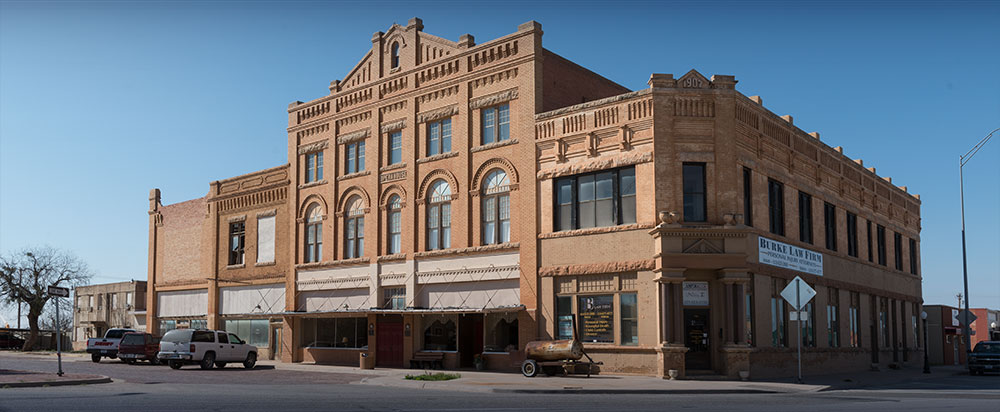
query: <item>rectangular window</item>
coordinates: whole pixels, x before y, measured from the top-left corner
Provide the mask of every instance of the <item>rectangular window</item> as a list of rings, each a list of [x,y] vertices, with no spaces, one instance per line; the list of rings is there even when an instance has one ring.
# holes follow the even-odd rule
[[[236,265],[243,264],[244,260],[245,234],[245,222],[236,222],[234,223],[230,223],[229,232],[229,254],[228,265]]]
[[[705,222],[707,218],[706,187],[705,163],[683,163],[683,194],[684,220],[688,222]]]
[[[783,236],[785,235],[783,192],[783,184],[775,180],[769,179],[768,184],[769,212],[769,224],[771,233]]]
[[[812,202],[812,198],[809,194],[799,191],[799,219],[800,241],[810,244],[813,244],[812,211],[811,206]]]
[[[312,222],[307,224],[306,231],[306,239],[305,262],[308,263],[320,261],[322,254],[322,229],[321,222]]]
[[[920,342],[919,322],[917,313],[919,312],[919,305],[915,302],[912,303],[911,322],[912,329],[913,335],[914,348],[918,348],[921,347]]]
[[[388,226],[389,224],[388,254],[396,254],[401,252],[401,210],[394,210],[389,212]]]
[[[559,231],[585,228],[611,226],[620,224],[635,223],[635,180],[634,167],[626,168],[574,176],[557,179],[555,183],[556,197],[555,202],[556,216],[554,220],[554,230]]]
[[[400,163],[402,160],[402,140],[401,131],[397,131],[389,133],[389,147],[388,164],[390,165]]]
[[[860,323],[860,296],[859,292],[850,292],[849,320],[850,340],[851,347],[860,347],[861,344],[860,331],[859,327]]]
[[[836,216],[836,210],[835,206],[829,203],[824,203],[825,238],[826,248],[833,251],[837,251],[837,239]]]
[[[489,144],[509,139],[510,129],[509,104],[504,104],[499,106],[482,109],[482,121],[483,125],[482,144]]]
[[[323,178],[323,152],[306,153],[306,165],[305,182],[307,183],[322,180]]]
[[[802,320],[800,318],[800,324],[796,327],[803,327],[802,336],[802,347],[816,347],[815,308],[815,301],[811,301],[806,304],[801,313],[806,313],[805,325],[801,325]]]
[[[484,318],[486,326],[484,347],[483,352],[509,353],[517,350],[519,342],[518,335],[518,317],[516,313],[508,312],[502,312],[500,313],[487,313]]]
[[[866,220],[867,244],[867,255],[869,262],[873,262],[873,250],[872,231],[871,220]]]
[[[752,185],[752,170],[746,167],[743,167],[743,191],[744,213],[745,224],[748,226],[753,226],[753,208]]]
[[[637,297],[637,293],[624,293],[620,295],[621,331],[621,345],[638,345],[638,324]]]
[[[918,264],[917,253],[917,244],[916,240],[911,238],[909,241],[909,250],[910,272],[911,274],[916,275],[918,274],[917,268]]]
[[[405,287],[400,287],[398,288],[385,288],[383,294],[383,308],[395,310],[403,310],[406,308],[405,299]]]
[[[365,170],[365,141],[358,141],[360,142],[346,144],[346,167],[345,174],[357,173]]]
[[[834,288],[829,288],[829,297],[826,309],[827,315],[827,327],[828,347],[835,348],[840,347],[839,322],[839,291]]]
[[[368,349],[368,336],[366,327],[367,319],[363,318],[335,318],[303,319],[302,337],[303,347],[320,348],[343,348]],[[263,338],[266,347],[267,332],[265,328]]]
[[[275,238],[276,216],[272,216],[258,217],[257,222],[257,255],[256,262],[259,263],[275,262]]]
[[[772,279],[771,298],[771,324],[772,346],[777,347],[783,347],[787,346],[787,338],[786,334],[787,326],[787,318],[785,314],[785,306],[784,301],[780,294],[785,285],[783,280],[779,279]]]
[[[894,233],[894,254],[895,266],[896,270],[903,271],[903,262],[902,237],[900,233]]]
[[[753,346],[755,345],[754,336],[754,318],[753,291],[752,282],[751,282],[744,285],[744,303],[745,317],[744,321],[745,323],[744,327],[745,341],[748,345]]]
[[[886,237],[885,228],[881,225],[877,225],[878,259],[878,264],[885,266],[887,265],[886,250]]]
[[[573,338],[573,323],[572,296],[557,296],[556,300],[557,312],[557,335],[559,340],[568,340]]]
[[[451,123],[450,118],[428,123],[427,129],[428,131],[428,137],[427,156],[431,156],[439,154],[451,152]]]
[[[858,257],[858,246],[857,223],[857,216],[850,212],[846,212],[846,225],[848,255],[852,257]]]
[[[613,305],[614,295],[609,294],[605,295],[578,296],[578,311],[580,319],[580,323],[579,328],[581,341],[591,343],[614,343],[614,310]]]
[[[878,319],[878,326],[880,333],[880,347],[887,348],[890,346],[891,342],[889,334],[888,321],[888,312],[887,303],[885,298],[879,298],[878,301],[879,306]]]

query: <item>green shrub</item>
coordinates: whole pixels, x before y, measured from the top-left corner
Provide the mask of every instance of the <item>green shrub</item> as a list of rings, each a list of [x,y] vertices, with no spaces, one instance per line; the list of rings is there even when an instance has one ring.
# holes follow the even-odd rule
[[[456,379],[460,378],[462,376],[460,374],[456,374],[444,373],[438,372],[440,373],[429,374],[431,373],[425,373],[421,375],[406,375],[405,379],[409,380],[428,381],[444,381]]]

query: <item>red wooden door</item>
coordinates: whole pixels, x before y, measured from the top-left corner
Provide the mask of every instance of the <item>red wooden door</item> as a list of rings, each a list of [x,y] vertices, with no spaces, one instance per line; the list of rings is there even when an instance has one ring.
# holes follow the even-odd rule
[[[403,367],[403,326],[402,319],[395,319],[387,317],[380,317],[377,322],[376,335],[376,366],[383,367]]]

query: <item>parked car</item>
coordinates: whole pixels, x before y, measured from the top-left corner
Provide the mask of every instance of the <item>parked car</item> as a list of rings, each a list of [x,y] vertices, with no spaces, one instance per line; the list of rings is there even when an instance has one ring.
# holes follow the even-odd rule
[[[13,332],[2,332],[0,335],[0,349],[21,349],[26,341],[16,336],[15,336]]]
[[[971,375],[982,374],[992,372],[1000,373],[1000,341],[980,341],[975,347],[973,351],[969,353],[968,360],[969,369]]]
[[[88,339],[86,352],[91,354],[93,363],[99,363],[102,357],[116,358],[118,353],[118,349],[120,341],[124,334],[130,332],[135,332],[135,329],[117,328],[113,328],[108,330],[103,338],[92,338]]]
[[[160,337],[147,333],[132,332],[124,334],[119,344],[118,357],[123,361],[129,364],[134,364],[140,360],[148,361],[155,366],[161,363],[157,357],[159,350]]]
[[[160,341],[160,350],[156,357],[162,362],[167,362],[172,369],[179,369],[185,364],[197,364],[203,369],[210,369],[214,366],[222,369],[230,362],[241,362],[246,369],[253,369],[257,359],[257,348],[246,343],[234,334],[221,331],[198,329],[176,329],[166,333]]]

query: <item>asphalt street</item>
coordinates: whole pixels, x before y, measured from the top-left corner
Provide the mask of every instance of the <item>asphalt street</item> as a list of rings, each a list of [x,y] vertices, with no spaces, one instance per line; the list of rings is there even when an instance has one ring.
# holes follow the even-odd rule
[[[129,365],[106,360],[99,364],[77,359],[64,363],[64,370],[81,373],[93,373],[111,376],[116,381],[110,384],[58,387],[0,389],[0,411],[74,411],[107,410],[180,411],[193,410],[216,411],[258,411],[321,410],[356,411],[531,411],[540,410],[573,411],[719,410],[724,411],[940,411],[949,410],[1000,412],[1000,376],[954,376],[934,382],[914,382],[867,389],[789,394],[705,395],[591,395],[587,394],[545,395],[478,393],[386,387],[358,384],[363,375],[295,371],[267,368],[248,370],[231,366],[223,370],[203,371],[194,366],[177,371],[164,367]],[[55,365],[51,359],[0,356],[0,367],[11,369],[50,369]]]

